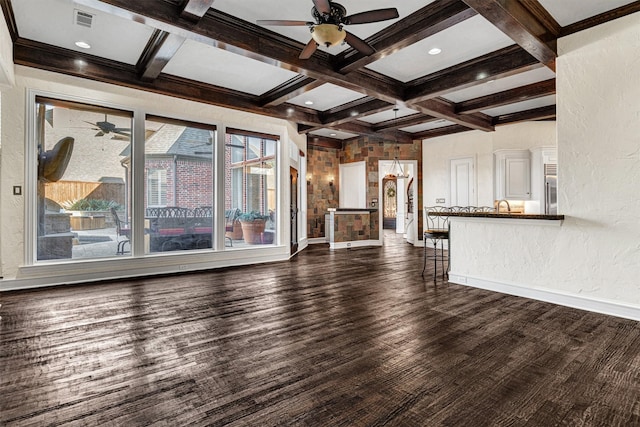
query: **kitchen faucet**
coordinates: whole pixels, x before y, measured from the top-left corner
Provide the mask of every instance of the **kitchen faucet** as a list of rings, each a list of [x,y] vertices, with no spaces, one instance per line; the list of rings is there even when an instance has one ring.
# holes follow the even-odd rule
[[[500,214],[500,206],[503,202],[506,203],[507,207],[507,212],[510,213],[511,211],[509,202],[505,199],[501,199],[503,200],[499,200],[496,207],[496,213]]]

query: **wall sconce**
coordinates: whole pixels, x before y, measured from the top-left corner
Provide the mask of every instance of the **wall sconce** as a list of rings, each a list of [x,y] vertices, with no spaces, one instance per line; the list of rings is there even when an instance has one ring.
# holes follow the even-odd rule
[[[306,178],[307,182],[307,185],[311,185],[311,174],[308,174]]]
[[[333,186],[334,183],[332,178],[329,183],[329,186]]]

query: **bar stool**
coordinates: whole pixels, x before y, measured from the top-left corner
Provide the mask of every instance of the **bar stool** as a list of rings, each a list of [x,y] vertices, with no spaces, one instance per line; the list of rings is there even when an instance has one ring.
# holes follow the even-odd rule
[[[449,218],[450,208],[443,206],[433,206],[429,207],[425,207],[423,211],[425,228],[423,235],[424,253],[424,263],[422,273],[422,278],[426,269],[428,259],[434,259],[434,282],[437,278],[437,268],[438,260],[440,260],[442,268],[442,277],[448,276],[449,266],[449,249],[445,257],[444,249],[444,241],[449,239],[450,228],[449,227]],[[431,241],[434,250],[433,255],[428,255],[427,248],[427,240]],[[444,264],[446,256],[447,268],[445,269]],[[440,248],[438,251],[438,243],[440,243]]]

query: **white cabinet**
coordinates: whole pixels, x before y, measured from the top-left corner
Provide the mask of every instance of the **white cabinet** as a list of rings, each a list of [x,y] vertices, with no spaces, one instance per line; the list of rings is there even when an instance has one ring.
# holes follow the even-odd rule
[[[529,200],[531,196],[531,158],[529,150],[499,150],[494,152],[495,160],[495,181],[496,185],[495,192],[495,199]]]

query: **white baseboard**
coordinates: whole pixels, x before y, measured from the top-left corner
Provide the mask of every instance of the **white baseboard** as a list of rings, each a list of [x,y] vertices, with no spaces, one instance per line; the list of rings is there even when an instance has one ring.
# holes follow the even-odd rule
[[[344,249],[348,249],[358,247],[382,246],[383,244],[381,240],[360,240],[358,241],[342,242],[338,242],[330,243],[330,250]]]
[[[318,237],[316,238],[308,238],[308,244],[324,244],[328,243],[327,239],[324,237]]]
[[[640,321],[640,306],[627,304],[615,301],[587,297],[580,295],[548,289],[532,288],[524,286],[458,274],[450,271],[449,278],[449,282],[527,298],[548,302],[555,304],[603,314],[639,321]]]

